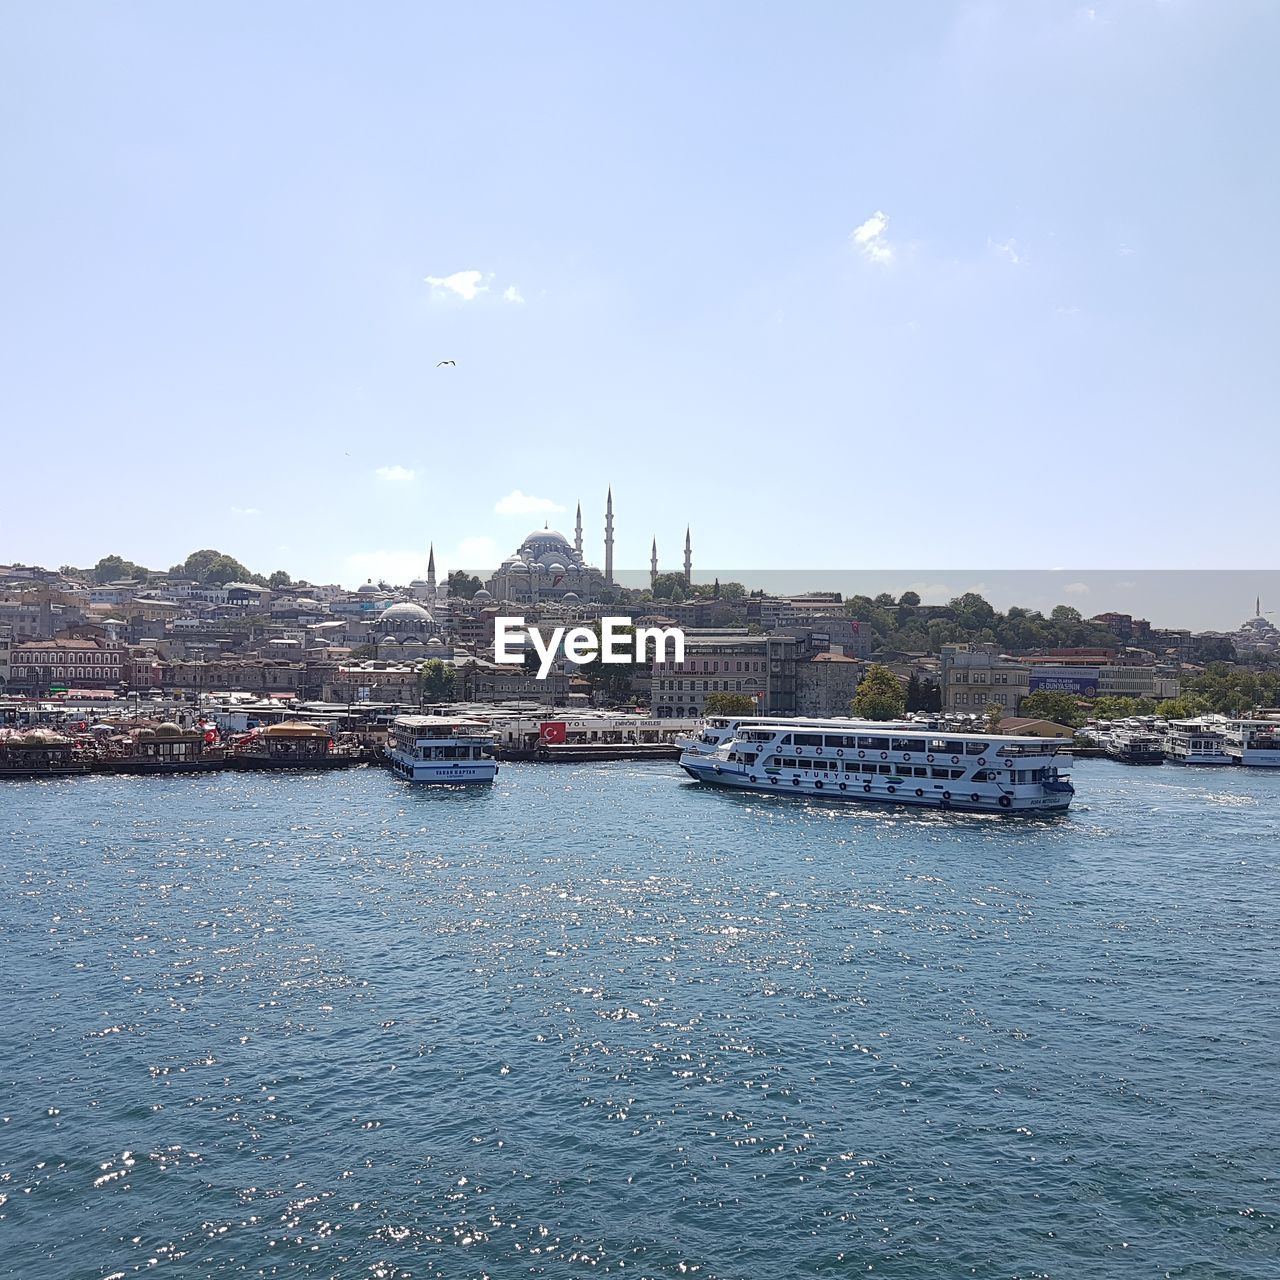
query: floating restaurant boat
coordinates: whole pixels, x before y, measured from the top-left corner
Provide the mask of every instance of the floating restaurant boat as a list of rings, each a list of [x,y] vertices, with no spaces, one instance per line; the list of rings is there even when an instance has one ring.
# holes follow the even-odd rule
[[[48,729],[37,728],[24,732],[0,728],[0,778],[30,778],[83,775],[89,771],[89,764],[72,739]]]
[[[719,741],[689,743],[680,756],[681,767],[699,782],[748,790],[971,811],[1044,814],[1066,811],[1075,792],[1068,775],[1071,763],[1069,740],[920,730],[916,725],[853,721],[745,720],[710,728]]]
[[[360,762],[362,757],[358,751],[339,744],[326,729],[303,721],[287,720],[254,730],[236,742],[230,758],[236,768],[251,770],[292,769],[329,769],[349,767]]]
[[[94,766],[108,772],[138,774],[171,774],[203,772],[226,767],[225,750],[209,741],[200,729],[186,729],[174,722],[162,722],[158,724],[138,726],[116,742],[106,744],[104,753],[97,758]]]
[[[407,781],[415,783],[447,784],[490,783],[496,777],[498,766],[494,758],[493,733],[484,723],[475,720],[421,715],[405,715],[394,718],[386,751],[386,760],[393,771]]]

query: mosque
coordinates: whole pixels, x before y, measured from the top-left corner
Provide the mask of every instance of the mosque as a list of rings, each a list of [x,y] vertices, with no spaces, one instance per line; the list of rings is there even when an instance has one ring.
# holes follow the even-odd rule
[[[515,551],[505,559],[473,599],[482,603],[492,600],[523,602],[553,601],[569,605],[608,597],[617,587],[614,576],[614,513],[611,486],[606,496],[603,570],[588,564],[584,553],[581,503],[577,507],[574,539],[572,543],[561,533],[548,527],[530,532]],[[685,574],[691,574],[691,543],[686,531]],[[656,539],[651,560],[651,579],[657,577]]]

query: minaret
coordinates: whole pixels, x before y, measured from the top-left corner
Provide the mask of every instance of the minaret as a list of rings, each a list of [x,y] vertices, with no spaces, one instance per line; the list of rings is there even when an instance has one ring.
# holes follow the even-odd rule
[[[684,555],[684,574],[687,585],[691,585],[692,555],[691,554],[691,536],[689,527],[687,526]]]
[[[429,553],[426,581],[429,593],[433,596],[437,591],[436,572],[434,557],[434,546],[431,542]]]
[[[575,554],[580,564],[583,556],[583,531],[581,505],[579,501],[577,507],[575,537]]]
[[[651,555],[651,589],[656,588],[656,583],[658,575],[658,556],[655,537],[652,544]]]
[[[604,577],[606,584],[613,585],[613,555],[614,543],[613,508],[611,486],[609,486],[606,505]]]

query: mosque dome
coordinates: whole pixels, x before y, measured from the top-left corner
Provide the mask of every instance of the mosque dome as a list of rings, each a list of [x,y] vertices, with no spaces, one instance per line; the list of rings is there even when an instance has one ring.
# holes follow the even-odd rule
[[[378,622],[380,626],[392,623],[403,624],[407,623],[416,625],[431,624],[432,620],[430,613],[420,605],[407,601],[403,601],[390,606],[384,610],[379,617]]]
[[[570,542],[558,531],[547,529],[533,531],[526,536],[522,545],[554,544],[569,548]]]
[[[378,589],[370,580],[365,583],[360,585],[357,589],[357,593],[362,594],[376,594]]]
[[[547,572],[551,574],[562,574],[566,572],[565,566],[557,561],[553,561],[547,565]]]
[[[493,599],[491,594],[487,589],[481,588],[474,593],[473,600],[487,601]]]
[[[566,592],[561,598],[562,602],[568,604],[580,603],[580,598],[575,592]]]

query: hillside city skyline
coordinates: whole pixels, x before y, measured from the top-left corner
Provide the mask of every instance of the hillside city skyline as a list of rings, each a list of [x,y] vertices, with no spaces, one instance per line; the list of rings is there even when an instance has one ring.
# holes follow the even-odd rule
[[[691,522],[703,565],[1051,568],[1062,564],[1216,569],[1269,558],[1272,514],[1248,489],[1280,461],[1271,415],[1278,389],[1269,336],[1280,254],[1274,233],[1280,180],[1259,158],[1254,131],[1279,95],[1271,64],[1280,24],[1275,5],[1132,0],[1027,5],[991,0],[932,9],[815,3],[800,22],[746,19],[738,6],[608,8],[570,4],[478,11],[388,2],[376,21],[334,5],[221,6],[216,25],[188,6],[23,6],[13,13],[0,97],[11,193],[0,211],[7,304],[0,322],[0,413],[37,482],[4,493],[6,557],[63,564],[106,549],[161,566],[194,545],[327,582],[407,577],[430,538],[447,566],[495,564],[531,525],[568,520],[579,497],[597,539],[606,482],[620,503],[616,563],[643,570],[654,534],[668,559]],[[1205,452],[1251,464],[1208,484],[1215,519],[1183,520],[1170,504],[1197,491]],[[422,67],[423,49],[479,52]]]

